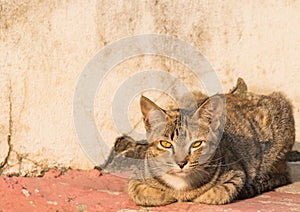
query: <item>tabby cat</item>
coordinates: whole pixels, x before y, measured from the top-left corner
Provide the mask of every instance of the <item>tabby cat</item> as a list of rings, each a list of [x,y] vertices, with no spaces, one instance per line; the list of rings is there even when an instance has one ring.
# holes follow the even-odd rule
[[[142,114],[147,135],[147,143],[137,144],[132,138],[124,136],[117,139],[114,151],[120,154],[123,158],[130,157],[137,159],[143,159],[144,163],[136,166],[142,172],[140,177],[134,177],[129,180],[128,191],[129,196],[137,205],[146,206],[159,206],[169,204],[178,201],[189,201],[207,204],[226,204],[238,199],[248,198],[282,185],[289,183],[289,175],[286,164],[287,157],[294,143],[295,137],[295,130],[292,109],[291,105],[284,95],[276,92],[269,95],[259,95],[248,92],[247,87],[243,80],[239,79],[236,87],[226,95],[215,95],[211,97],[196,94],[197,108],[182,108],[174,110],[164,110],[143,95],[140,100]]]

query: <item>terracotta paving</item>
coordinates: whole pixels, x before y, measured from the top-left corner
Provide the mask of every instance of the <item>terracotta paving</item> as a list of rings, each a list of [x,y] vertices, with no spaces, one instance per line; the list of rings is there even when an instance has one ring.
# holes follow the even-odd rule
[[[82,171],[76,170],[69,170],[63,175],[61,171],[51,170],[42,177],[29,178],[23,177],[0,177],[0,211],[76,211],[134,211],[282,211],[300,211],[300,194],[285,193],[277,192],[268,192],[257,197],[221,206],[212,206],[189,203],[176,203],[162,207],[145,208],[136,206],[128,197],[126,193],[127,187],[127,180],[110,174],[102,174],[97,170]]]

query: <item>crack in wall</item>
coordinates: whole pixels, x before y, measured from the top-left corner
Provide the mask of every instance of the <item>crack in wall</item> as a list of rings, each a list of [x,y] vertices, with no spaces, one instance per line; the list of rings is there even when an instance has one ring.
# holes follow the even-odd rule
[[[12,145],[11,141],[12,133],[13,122],[12,117],[12,84],[10,79],[9,84],[9,92],[8,96],[9,106],[9,112],[8,133],[7,137],[8,151],[6,157],[5,157],[3,162],[0,166],[0,174],[4,173],[3,172],[3,170],[7,164],[11,153],[12,151]]]
[[[3,160],[0,164],[0,175],[15,176],[21,176],[19,175],[25,176],[29,174],[30,176],[30,172],[22,170],[22,165],[24,161],[25,160],[32,163],[35,167],[36,168],[32,170],[33,175],[35,175],[39,176],[48,170],[49,170],[48,166],[43,165],[38,162],[35,161],[30,159],[27,154],[24,154],[20,153],[13,148],[12,138],[13,134],[13,129],[14,125],[13,118],[13,92],[12,81],[13,80],[9,79],[7,85],[7,89],[8,115],[8,119],[7,126],[8,124],[7,137],[7,141],[6,141],[8,148],[7,152],[4,158],[1,159]]]
[[[5,174],[8,176],[21,176],[19,175],[26,176],[41,176],[51,168],[47,165],[43,165],[43,162],[41,163],[33,160],[28,157],[28,154],[20,153],[13,148],[12,140],[14,123],[13,120],[13,92],[12,81],[13,80],[9,79],[7,95],[8,107],[8,123],[7,141],[8,149],[5,157],[4,158],[2,163],[0,163],[0,175]],[[24,162],[24,160],[31,163],[35,166],[30,172],[26,171],[22,171],[22,165]],[[8,170],[11,168],[16,167],[17,165],[17,170],[13,169],[14,170]]]

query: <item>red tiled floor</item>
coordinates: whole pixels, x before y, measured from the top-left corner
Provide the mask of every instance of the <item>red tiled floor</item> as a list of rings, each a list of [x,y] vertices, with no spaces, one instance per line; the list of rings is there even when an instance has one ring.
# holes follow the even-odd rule
[[[177,203],[162,207],[147,209],[136,206],[128,197],[126,193],[127,187],[127,180],[116,176],[107,174],[101,175],[99,171],[95,170],[85,171],[70,170],[64,174],[59,171],[52,170],[41,178],[10,177],[0,177],[0,211],[87,211],[115,211],[138,210],[163,211],[281,211],[300,211],[300,194],[294,194],[274,192],[268,192],[257,197],[221,206],[212,206],[189,203]]]

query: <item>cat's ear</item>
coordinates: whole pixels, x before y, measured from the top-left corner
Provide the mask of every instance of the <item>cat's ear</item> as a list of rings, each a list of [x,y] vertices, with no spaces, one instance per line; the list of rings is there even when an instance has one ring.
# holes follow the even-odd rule
[[[156,126],[159,124],[167,123],[166,122],[166,114],[164,110],[158,106],[153,102],[149,99],[144,96],[141,96],[140,101],[141,113],[142,111],[143,116],[143,120],[145,125],[146,131],[147,131]]]
[[[206,124],[210,126],[213,131],[215,131],[219,129],[220,125],[224,123],[225,110],[225,99],[224,95],[214,95],[203,102],[194,114],[192,119],[197,119],[201,122]]]
[[[241,78],[238,78],[237,81],[236,86],[232,89],[229,91],[229,93],[234,94],[242,95],[246,95],[248,90],[246,82]]]

